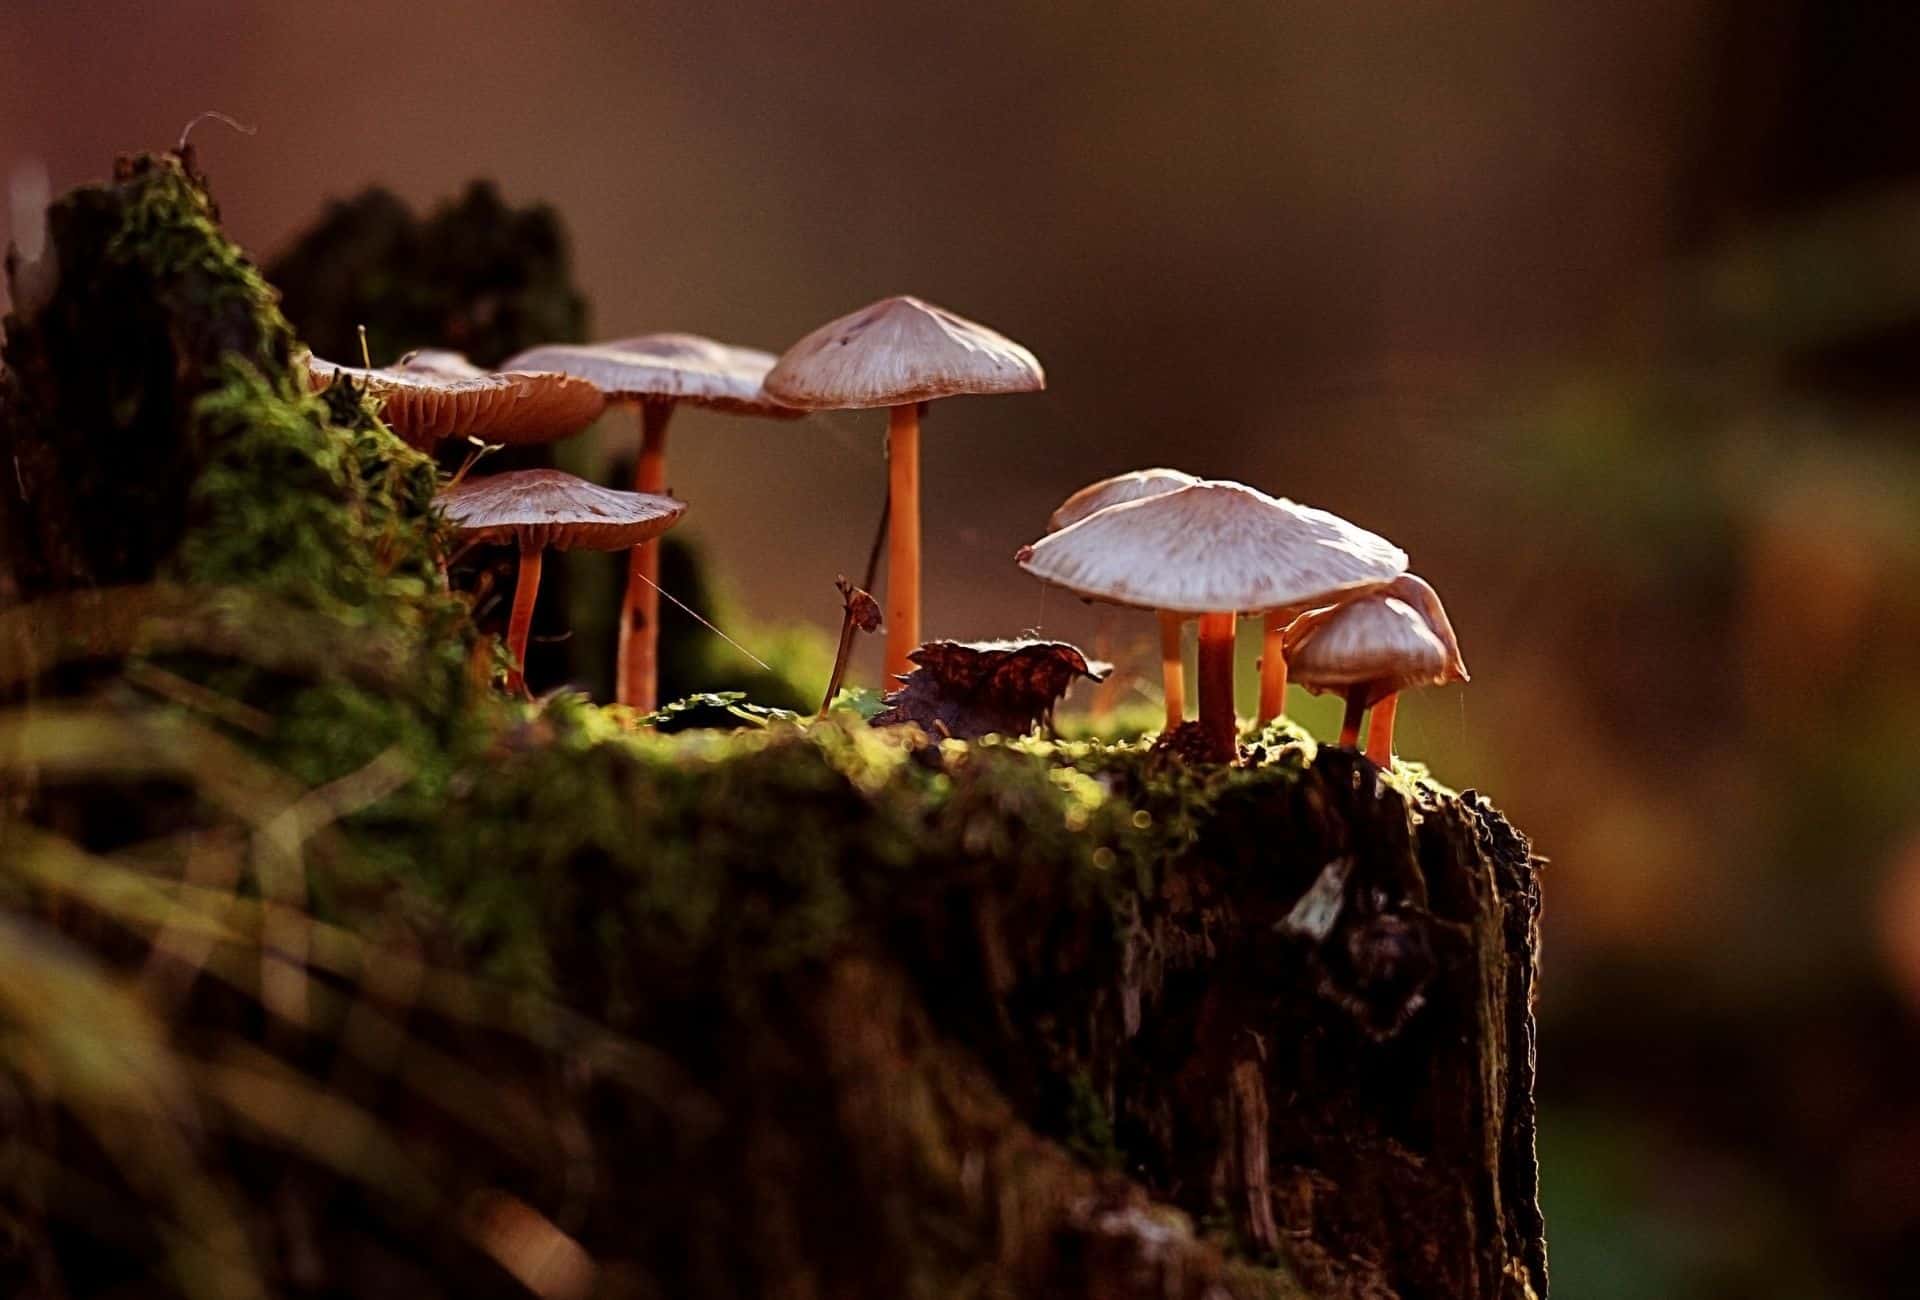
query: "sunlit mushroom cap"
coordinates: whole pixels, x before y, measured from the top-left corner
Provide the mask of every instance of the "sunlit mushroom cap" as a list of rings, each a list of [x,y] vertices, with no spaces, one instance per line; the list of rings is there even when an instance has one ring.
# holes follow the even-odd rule
[[[489,372],[472,363],[460,352],[445,349],[423,348],[408,353],[387,370],[397,373],[435,375],[448,378],[482,378]]]
[[[905,296],[885,299],[816,329],[787,350],[764,380],[767,392],[780,402],[802,409],[859,409],[901,405],[957,395],[1039,391],[1045,387],[1044,369],[1030,351],[991,329],[920,300]]]
[[[1069,526],[1099,510],[1190,486],[1202,481],[1195,476],[1170,468],[1149,468],[1122,474],[1087,485],[1069,496],[1049,517],[1048,532],[1054,532]]]
[[[382,418],[403,440],[419,448],[428,448],[449,437],[470,436],[507,444],[544,443],[572,435],[589,425],[604,410],[605,398],[591,383],[558,373],[491,372],[472,377],[450,377],[443,374],[352,368],[309,357],[307,364],[311,385],[317,391],[345,377],[380,403]]]
[[[1300,617],[1286,632],[1286,653],[1290,677],[1313,691],[1363,687],[1367,705],[1412,686],[1436,686],[1470,680],[1449,624],[1430,586],[1409,574],[1381,590],[1335,608],[1313,611]]]
[[[762,389],[763,381],[776,360],[771,353],[724,344],[695,334],[659,333],[590,345],[543,345],[518,354],[506,364],[517,370],[554,370],[592,382],[612,401],[657,400],[682,402],[745,414],[797,418],[803,413],[772,400]]]
[[[1447,650],[1449,680],[1465,682],[1471,679],[1460,651],[1458,641],[1448,615],[1434,588],[1419,576],[1410,573],[1402,575],[1382,589],[1379,594],[1401,600],[1422,614],[1430,629]]]
[[[1328,604],[1384,584],[1405,570],[1407,555],[1385,539],[1325,511],[1299,505],[1230,481],[1204,480],[1182,488],[1103,509],[1023,549],[1016,559],[1028,573],[1088,598],[1137,607],[1183,613],[1289,610]]]
[[[628,492],[602,487],[559,470],[531,469],[471,479],[440,493],[436,502],[461,536],[480,542],[518,542],[557,549],[623,550],[659,536],[677,523],[686,510],[685,503],[669,496]]]

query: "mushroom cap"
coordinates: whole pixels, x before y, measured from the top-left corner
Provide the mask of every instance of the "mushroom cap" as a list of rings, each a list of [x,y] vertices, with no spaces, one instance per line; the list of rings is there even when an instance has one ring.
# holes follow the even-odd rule
[[[475,377],[456,377],[413,370],[369,370],[339,365],[311,357],[307,361],[310,384],[317,392],[344,376],[381,403],[382,418],[405,442],[426,450],[447,437],[472,436],[513,445],[545,443],[572,435],[594,421],[604,408],[605,398],[591,383],[559,373],[485,372]]]
[[[1092,483],[1071,494],[1051,515],[1048,522],[1048,532],[1056,532],[1102,509],[1157,495],[1201,482],[1197,477],[1174,469],[1159,467],[1129,472]]]
[[[775,359],[772,353],[724,344],[701,336],[682,333],[658,333],[594,344],[553,344],[534,347],[511,358],[507,364],[515,369],[556,371],[590,381],[611,401],[658,400],[684,402],[743,414],[796,418],[805,413],[780,404],[763,392],[762,384]]]
[[[1461,654],[1457,638],[1446,611],[1433,587],[1416,574],[1402,574],[1378,593],[1401,600],[1422,614],[1431,630],[1447,650],[1449,679],[1453,681],[1470,682],[1470,676]]]
[[[385,369],[390,373],[435,375],[448,378],[483,378],[488,372],[472,363],[460,352],[446,349],[422,348],[409,352],[393,365]]]
[[[1312,611],[1295,620],[1285,633],[1289,677],[1313,691],[1361,687],[1368,705],[1415,685],[1437,686],[1470,680],[1447,617],[1431,587],[1419,578],[1405,575],[1383,588],[1344,605]]]
[[[957,395],[1039,391],[1045,387],[1044,369],[1030,351],[991,329],[916,298],[902,296],[882,300],[815,329],[786,351],[765,378],[766,391],[783,404],[802,409],[860,409],[897,406]]]
[[[517,542],[544,548],[612,551],[626,549],[659,536],[677,523],[688,507],[670,496],[629,492],[601,487],[560,470],[531,469],[469,479],[438,494],[436,502],[461,536],[480,542]]]
[[[1183,613],[1280,611],[1330,604],[1387,583],[1406,569],[1406,553],[1385,539],[1328,512],[1273,497],[1237,482],[1204,480],[1183,488],[1102,509],[1022,550],[1016,558],[1025,571],[1088,598],[1137,607]]]

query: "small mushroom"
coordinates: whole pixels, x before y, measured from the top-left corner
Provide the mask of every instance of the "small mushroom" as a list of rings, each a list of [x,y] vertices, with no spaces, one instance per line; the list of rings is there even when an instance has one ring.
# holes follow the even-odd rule
[[[1150,468],[1122,474],[1087,485],[1069,496],[1049,517],[1048,532],[1057,532],[1102,509],[1157,495],[1201,482],[1197,477],[1169,468]],[[1181,649],[1181,629],[1184,619],[1178,612],[1158,610],[1166,727],[1170,729],[1182,723],[1185,710],[1184,676]]]
[[[1357,748],[1362,713],[1370,708],[1366,756],[1383,767],[1393,762],[1393,732],[1399,692],[1413,686],[1437,686],[1470,680],[1449,620],[1434,589],[1419,577],[1406,573],[1382,588],[1343,605],[1313,610],[1296,618],[1286,631],[1286,652],[1297,679],[1311,691],[1342,690],[1346,707],[1340,744]]]
[[[913,297],[892,297],[819,327],[788,349],[766,377],[765,390],[778,401],[804,410],[889,408],[888,459],[889,466],[888,571],[886,583],[886,674],[894,677],[912,671],[911,653],[920,643],[921,597],[919,409],[922,403],[955,395],[1030,392],[1045,388],[1043,368],[1030,351],[988,328]]]
[[[591,345],[543,345],[518,354],[507,363],[521,369],[558,371],[596,385],[609,403],[636,409],[642,433],[632,486],[636,493],[667,492],[666,450],[668,425],[676,405],[682,402],[733,413],[797,419],[802,413],[767,397],[761,385],[775,359],[772,354],[683,333],[658,333]],[[617,650],[617,700],[643,711],[653,710],[657,701],[659,547],[648,543],[631,551]]]
[[[485,372],[474,378],[409,370],[377,370],[343,366],[309,357],[307,363],[310,385],[318,392],[344,377],[380,403],[382,419],[404,442],[426,451],[445,438],[469,436],[512,445],[545,443],[572,435],[588,426],[603,410],[606,401],[592,384],[557,373]]]
[[[518,544],[520,560],[507,642],[513,665],[508,682],[509,690],[523,691],[526,646],[546,548],[622,551],[660,535],[677,523],[687,508],[684,503],[665,495],[639,494],[604,488],[558,470],[536,469],[509,472],[467,481],[444,491],[435,499],[459,535],[474,542]]]
[[[1230,761],[1235,757],[1237,725],[1233,697],[1233,643],[1237,613],[1319,607],[1381,586],[1406,570],[1406,555],[1390,542],[1329,513],[1282,500],[1237,483],[1209,480],[1099,511],[1021,550],[1016,559],[1028,573],[1094,600],[1200,616],[1199,715],[1213,761]]]

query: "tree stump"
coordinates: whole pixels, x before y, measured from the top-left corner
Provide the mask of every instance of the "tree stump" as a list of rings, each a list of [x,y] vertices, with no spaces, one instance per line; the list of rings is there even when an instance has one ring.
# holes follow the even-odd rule
[[[15,461],[0,540],[0,1042],[0,1293],[33,1297],[295,1294],[869,1300],[971,1296],[1128,1300],[1523,1300],[1547,1295],[1532,1104],[1539,861],[1492,806],[1275,726],[1231,769],[1133,745],[937,740],[840,716],[731,734],[636,737],[576,697],[532,705],[488,692],[467,673],[472,621],[443,576],[430,472],[356,399],[319,403],[291,368],[292,335],[182,159],[143,159],[61,201],[49,221],[58,275],[15,297],[0,385],[0,450]],[[84,996],[90,1015],[45,1015]]]

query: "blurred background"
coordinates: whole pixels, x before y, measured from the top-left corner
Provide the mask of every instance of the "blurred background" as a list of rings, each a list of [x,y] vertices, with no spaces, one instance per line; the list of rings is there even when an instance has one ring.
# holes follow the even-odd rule
[[[339,200],[379,184],[422,214],[489,178],[508,205],[551,204],[592,338],[681,329],[776,350],[827,319],[889,293],[914,292],[1011,333],[1047,363],[1046,394],[940,404],[925,439],[927,634],[974,637],[1038,630],[1091,644],[1102,616],[1023,577],[1010,561],[1064,495],[1090,479],[1154,463],[1235,479],[1337,511],[1400,542],[1447,600],[1475,681],[1405,703],[1400,748],[1449,783],[1490,793],[1548,856],[1541,1053],[1544,1194],[1559,1297],[1846,1297],[1912,1294],[1920,1244],[1920,207],[1920,6],[1853,0],[1622,0],[1608,5],[1392,0],[1192,7],[1123,0],[1021,4],[285,4],[0,2],[0,154],[16,207],[108,172],[115,152],[169,146],[193,114],[219,108],[259,127],[247,138],[204,124],[194,137],[231,231],[269,264]],[[813,661],[840,611],[834,575],[861,571],[884,487],[883,417],[840,413],[782,425],[685,411],[676,420],[672,478],[707,570],[679,589],[762,656]],[[610,643],[611,571],[566,592],[578,640]],[[631,426],[613,418],[575,452],[577,468],[608,474],[633,445]],[[1151,619],[1116,611],[1103,624],[1122,666],[1148,670]],[[1334,711],[1295,692],[1296,711],[1325,735]]]

